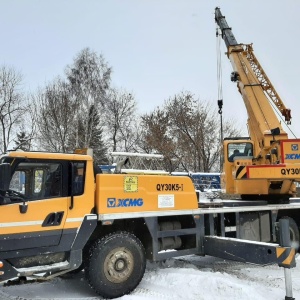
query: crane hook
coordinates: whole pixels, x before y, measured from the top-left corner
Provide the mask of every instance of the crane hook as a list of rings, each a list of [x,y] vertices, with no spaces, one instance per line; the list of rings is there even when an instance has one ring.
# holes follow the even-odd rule
[[[218,106],[219,108],[218,113],[221,114],[222,114],[222,112],[223,100],[218,100]]]

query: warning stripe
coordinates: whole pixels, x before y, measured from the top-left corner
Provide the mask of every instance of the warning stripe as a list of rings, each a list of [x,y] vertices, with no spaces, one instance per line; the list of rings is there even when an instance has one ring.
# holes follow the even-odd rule
[[[276,248],[276,254],[278,261],[279,266],[286,267],[294,267],[295,265],[295,249],[290,247],[284,248],[286,247],[280,247]]]
[[[236,179],[248,178],[247,177],[247,171],[246,166],[240,166],[237,168],[236,175]]]

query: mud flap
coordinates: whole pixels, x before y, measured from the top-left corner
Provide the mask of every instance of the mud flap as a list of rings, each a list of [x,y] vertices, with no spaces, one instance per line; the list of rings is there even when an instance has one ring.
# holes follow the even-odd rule
[[[18,272],[8,261],[4,260],[3,259],[0,263],[3,263],[0,265],[4,265],[0,268],[0,282],[13,278],[18,277]]]

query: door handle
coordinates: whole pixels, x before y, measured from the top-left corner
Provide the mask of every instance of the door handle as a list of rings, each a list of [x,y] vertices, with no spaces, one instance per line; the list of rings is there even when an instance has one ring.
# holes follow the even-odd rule
[[[60,225],[63,218],[64,212],[62,211],[60,212],[53,212],[47,215],[47,216],[44,221],[42,225],[42,227],[54,226],[58,226]]]

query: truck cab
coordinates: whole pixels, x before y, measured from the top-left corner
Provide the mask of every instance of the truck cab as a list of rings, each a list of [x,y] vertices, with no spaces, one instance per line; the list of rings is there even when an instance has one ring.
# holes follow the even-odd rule
[[[82,224],[85,216],[91,213],[94,207],[94,192],[95,188],[92,159],[89,155],[81,155],[37,152],[11,152],[1,157],[0,164],[0,201],[1,217],[0,250],[1,259],[7,259],[14,267],[21,268],[50,264],[54,262],[59,263],[65,261],[79,228]],[[4,277],[10,277],[9,272],[5,272]]]

